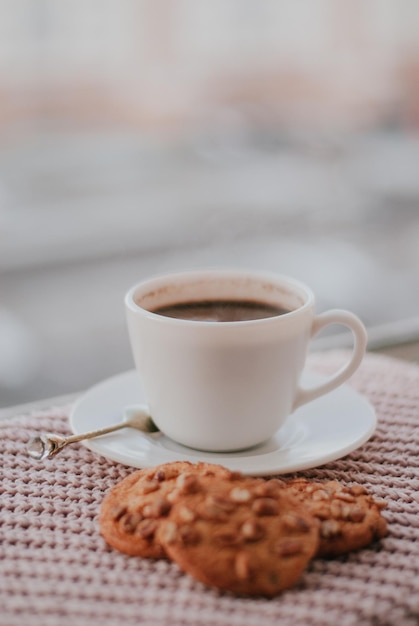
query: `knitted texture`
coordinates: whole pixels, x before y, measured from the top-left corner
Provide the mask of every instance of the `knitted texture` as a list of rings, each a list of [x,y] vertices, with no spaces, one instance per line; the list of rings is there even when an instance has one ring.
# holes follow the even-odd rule
[[[108,548],[98,531],[97,516],[104,494],[133,469],[96,455],[81,444],[70,445],[50,461],[35,461],[26,455],[26,445],[30,436],[48,431],[69,434],[68,407],[54,407],[29,415],[17,416],[1,424],[2,477],[0,495],[0,626],[238,626],[299,625],[322,626],[418,626],[419,615],[419,367],[382,356],[368,354],[349,384],[370,399],[377,412],[378,427],[373,437],[359,449],[339,460],[298,475],[319,479],[336,479],[344,483],[356,482],[364,485],[376,496],[389,502],[384,514],[389,524],[389,535],[379,543],[345,557],[328,560],[314,559],[297,586],[270,600],[238,597],[207,588],[179,570],[175,564],[165,560],[155,561],[126,556]],[[311,354],[310,366],[320,373],[331,373],[345,358],[345,352]]]

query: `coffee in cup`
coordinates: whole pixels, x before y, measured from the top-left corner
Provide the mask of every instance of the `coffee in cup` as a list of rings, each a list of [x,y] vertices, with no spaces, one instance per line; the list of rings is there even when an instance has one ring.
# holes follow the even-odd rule
[[[157,314],[178,319],[182,319],[194,321],[233,322],[262,319],[284,314],[290,311],[278,305],[274,305],[266,302],[247,300],[202,300],[200,301],[180,302],[169,305],[159,307],[152,312]]]

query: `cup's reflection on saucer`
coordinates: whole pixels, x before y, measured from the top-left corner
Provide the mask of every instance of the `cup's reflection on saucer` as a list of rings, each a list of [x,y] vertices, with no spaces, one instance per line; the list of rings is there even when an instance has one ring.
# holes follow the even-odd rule
[[[289,277],[243,271],[207,270],[156,277],[145,281],[130,288],[125,299],[129,335],[136,368],[143,387],[149,412],[158,428],[173,441],[193,449],[214,452],[229,452],[249,449],[269,440],[297,408],[331,391],[348,379],[361,363],[366,348],[366,331],[360,320],[349,311],[335,310],[316,315],[314,296],[311,289]],[[304,367],[310,339],[329,324],[341,324],[351,329],[354,339],[353,351],[345,365],[327,380],[308,388],[302,386],[300,380]]]

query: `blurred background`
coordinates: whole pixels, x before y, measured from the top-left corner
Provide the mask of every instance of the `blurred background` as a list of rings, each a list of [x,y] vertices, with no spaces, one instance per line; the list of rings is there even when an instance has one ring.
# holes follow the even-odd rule
[[[151,274],[204,267],[234,266],[288,273],[309,283],[317,294],[319,311],[332,307],[350,308],[364,319],[370,334],[369,348],[396,354],[402,345],[403,355],[417,361],[419,332],[419,2],[412,0],[93,0],[0,0],[0,407],[80,391],[106,377],[133,367],[124,318],[123,295],[131,284]],[[313,349],[347,344],[346,335],[320,336]]]

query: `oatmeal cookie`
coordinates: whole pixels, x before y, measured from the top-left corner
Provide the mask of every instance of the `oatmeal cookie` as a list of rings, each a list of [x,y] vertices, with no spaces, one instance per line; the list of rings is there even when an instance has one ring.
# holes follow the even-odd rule
[[[163,548],[155,538],[157,530],[162,520],[168,515],[172,505],[170,495],[173,490],[180,493],[188,488],[188,474],[193,471],[195,475],[201,475],[222,478],[233,474],[222,466],[205,463],[194,464],[184,461],[164,464],[151,468],[137,470],[128,476],[110,490],[103,500],[99,516],[99,525],[101,534],[110,546],[128,555],[150,558],[161,558],[166,556]]]
[[[290,587],[299,580],[309,561],[317,551],[319,537],[318,522],[302,505],[283,489],[262,479],[239,477],[235,475],[221,480],[216,480],[191,472],[187,477],[190,489],[187,493],[172,492],[172,506],[169,514],[161,524],[156,536],[170,558],[174,560],[182,570],[207,585],[240,594],[270,596]]]
[[[387,523],[380,511],[386,506],[385,502],[374,499],[362,485],[344,486],[337,481],[317,482],[301,478],[297,478],[284,483],[284,489],[292,494],[297,495],[308,511],[320,521],[320,541],[318,551],[318,556],[325,557],[332,557],[344,554],[365,547],[375,540],[384,537],[387,533]]]

